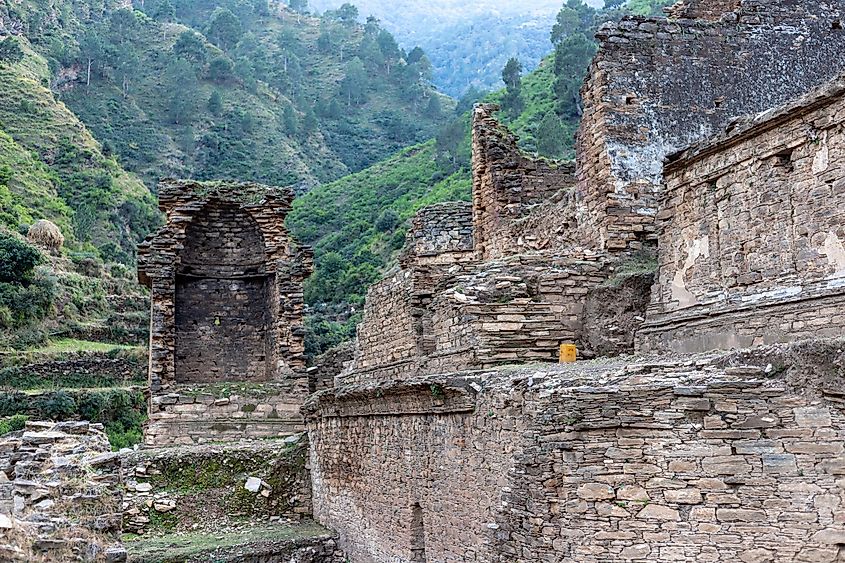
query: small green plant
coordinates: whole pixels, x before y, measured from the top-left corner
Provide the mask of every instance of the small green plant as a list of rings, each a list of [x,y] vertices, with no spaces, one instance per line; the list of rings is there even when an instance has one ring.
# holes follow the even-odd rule
[[[432,397],[438,400],[444,399],[446,395],[445,391],[441,385],[437,384],[430,384],[430,390]]]
[[[25,424],[29,417],[22,415],[15,415],[11,417],[0,419],[0,435],[4,435],[13,432],[21,430],[25,427]]]

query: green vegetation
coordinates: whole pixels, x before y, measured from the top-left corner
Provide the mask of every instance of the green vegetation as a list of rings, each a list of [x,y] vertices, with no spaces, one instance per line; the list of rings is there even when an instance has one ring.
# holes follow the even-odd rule
[[[42,321],[52,308],[56,295],[54,282],[43,269],[36,269],[44,260],[43,255],[34,247],[13,236],[0,232],[0,333],[8,333],[31,326]]]
[[[277,525],[252,527],[242,531],[233,531],[227,534],[213,533],[182,533],[142,539],[135,536],[123,537],[129,555],[129,560],[134,562],[157,563],[171,563],[187,561],[209,561],[213,553],[251,543],[284,542],[324,535],[328,532],[316,523],[308,521],[293,525]]]
[[[24,428],[28,417],[24,415],[16,415],[9,417],[0,419],[0,436],[13,432],[21,430]]]
[[[656,253],[652,250],[643,250],[629,257],[620,263],[616,268],[612,277],[605,282],[603,286],[615,288],[619,287],[628,279],[635,276],[649,275],[653,275],[657,272],[658,264]]]
[[[43,84],[50,84],[103,143],[102,154],[118,157],[125,167],[140,175],[151,189],[165,176],[253,180],[270,184],[308,187],[361,169],[406,146],[431,137],[446,115],[430,111],[432,105],[451,109],[452,103],[430,87],[430,65],[424,55],[413,60],[377,22],[360,25],[347,13],[330,13],[318,18],[259,2],[222,1],[210,4],[201,0],[144,0],[127,9],[124,4],[109,0],[99,5],[26,3],[4,15],[8,21],[22,25],[35,49],[46,60]]]
[[[293,210],[288,219],[288,225],[299,241],[315,246],[316,272],[306,283],[306,299],[316,315],[307,322],[309,334],[309,353],[315,355],[353,336],[358,307],[363,304],[367,288],[382,276],[383,269],[404,242],[407,221],[423,206],[437,202],[467,199],[471,191],[467,173],[446,174],[437,167],[435,142],[429,142],[405,150],[369,169],[315,189],[295,201]]]
[[[50,341],[45,347],[34,351],[42,355],[47,355],[51,356],[77,352],[98,352],[111,353],[115,355],[123,351],[139,351],[138,347],[134,346],[110,343],[106,342],[94,342],[68,338]]]
[[[104,155],[100,146],[70,110],[55,98],[50,88],[52,76],[45,58],[32,49],[25,38],[18,38],[24,56],[15,63],[0,63],[0,81],[3,85],[3,95],[0,100],[0,219],[11,230],[22,230],[39,217],[50,219],[61,227],[70,247],[94,249],[102,258],[131,263],[136,243],[157,224],[158,215],[151,195],[141,182],[121,169],[115,160]]]
[[[472,86],[487,90],[499,87],[501,70],[509,58],[518,58],[528,70],[533,70],[550,49],[548,34],[563,0],[523,0],[519,2],[505,2],[493,0],[476,0],[469,2],[454,0],[394,0],[388,3],[381,0],[355,0],[363,16],[372,15],[382,20],[384,27],[396,35],[400,43],[407,48],[419,45],[431,58],[435,84],[454,97],[460,97]],[[345,0],[311,0],[307,3],[314,9],[325,10],[337,8]]]
[[[66,339],[50,343],[44,347],[11,354],[4,354],[0,363],[0,389],[30,391],[36,390],[125,387],[133,385],[142,385],[146,382],[147,362],[147,348]],[[91,371],[91,361],[106,362],[113,366],[113,370]]]
[[[146,418],[146,402],[140,389],[111,389],[59,390],[36,394],[29,394],[21,392],[0,392],[0,417],[26,416],[33,419],[58,421],[71,420],[84,420],[104,424],[106,432],[114,449],[129,447],[140,442],[142,437],[142,426]]]

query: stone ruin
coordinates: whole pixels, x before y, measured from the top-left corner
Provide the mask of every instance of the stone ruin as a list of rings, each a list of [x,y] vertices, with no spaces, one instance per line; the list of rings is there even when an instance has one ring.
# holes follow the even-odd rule
[[[294,196],[293,191],[254,184],[166,180],[159,187],[159,202],[167,220],[164,227],[139,247],[139,278],[151,290],[152,322],[150,342],[150,419],[145,432],[145,444],[153,445],[285,436],[302,430],[302,419],[298,410],[308,393],[308,377],[305,371],[302,282],[312,271],[312,254],[309,248],[297,247],[283,224]]]
[[[303,356],[302,282],[312,269],[309,250],[296,247],[283,225],[293,194],[253,184],[165,181],[160,194],[168,224],[139,249],[139,275],[152,291],[150,414],[145,441],[151,447],[124,457],[124,474],[103,476],[125,482],[123,528],[146,535],[155,519],[172,518],[179,533],[206,512],[222,523],[255,516],[278,524],[311,515],[324,526],[301,543],[216,553],[224,561],[399,562],[443,561],[604,563],[614,561],[845,562],[845,200],[845,77],[845,2],[813,0],[685,0],[667,10],[668,18],[629,17],[600,29],[601,45],[583,89],[584,113],[574,166],[525,155],[489,105],[476,106],[473,117],[473,200],[427,207],[413,219],[398,269],[370,289],[356,341],[327,354],[308,370]],[[28,483],[17,483],[50,458],[24,432],[13,438],[30,457],[7,459],[4,513],[17,509]],[[181,480],[212,464],[218,471],[205,489],[184,488]],[[557,366],[558,345],[577,343],[583,362]],[[42,495],[25,500],[21,514],[34,514]],[[115,530],[106,525],[96,545],[106,544]]]
[[[122,482],[120,456],[112,452],[102,425],[81,422],[41,423],[29,422],[24,430],[0,438],[0,560],[14,562],[59,561],[103,561],[110,563],[126,562],[126,550],[120,546],[122,499],[120,489]]]
[[[583,563],[619,561],[845,562],[845,306],[843,153],[845,2],[773,0],[689,1],[676,3],[666,19],[629,17],[600,29],[601,45],[583,89],[584,117],[577,138],[576,166],[534,159],[518,150],[516,140],[494,119],[495,106],[478,106],[473,118],[473,203],[444,204],[423,210],[411,226],[399,271],[371,288],[354,350],[329,358],[324,383],[334,374],[334,387],[312,395],[305,407],[311,450],[314,516],[335,532],[352,561],[569,561]],[[553,366],[560,342],[576,342],[586,362]]]

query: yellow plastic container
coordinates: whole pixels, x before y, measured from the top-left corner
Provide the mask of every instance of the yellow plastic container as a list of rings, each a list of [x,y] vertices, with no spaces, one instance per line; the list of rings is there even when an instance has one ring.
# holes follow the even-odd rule
[[[577,360],[577,348],[575,344],[560,344],[560,363],[575,363]]]

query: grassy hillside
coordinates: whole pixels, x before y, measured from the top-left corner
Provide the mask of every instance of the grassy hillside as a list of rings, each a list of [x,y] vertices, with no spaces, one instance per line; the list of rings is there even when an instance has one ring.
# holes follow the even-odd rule
[[[400,50],[390,35],[376,25],[363,26],[336,14],[317,17],[297,13],[275,2],[222,0],[211,3],[200,0],[140,0],[129,10],[124,3],[51,2],[31,0],[0,14],[0,28],[24,30],[38,52],[50,61],[52,87],[126,169],[136,172],[152,188],[164,176],[253,180],[282,185],[299,185],[302,191],[378,162],[401,148],[429,139],[449,114],[455,103],[433,89],[427,79],[427,64]]]
[[[17,62],[0,62],[0,82],[3,94],[0,98],[0,201],[4,222],[12,230],[24,229],[37,218],[48,218],[60,226],[72,247],[97,247],[104,258],[130,262],[136,244],[158,221],[157,211],[151,194],[138,178],[125,172],[113,158],[107,158],[90,132],[66,106],[57,100],[49,88],[50,74],[46,60],[32,49],[23,37],[18,40],[24,58]]]

